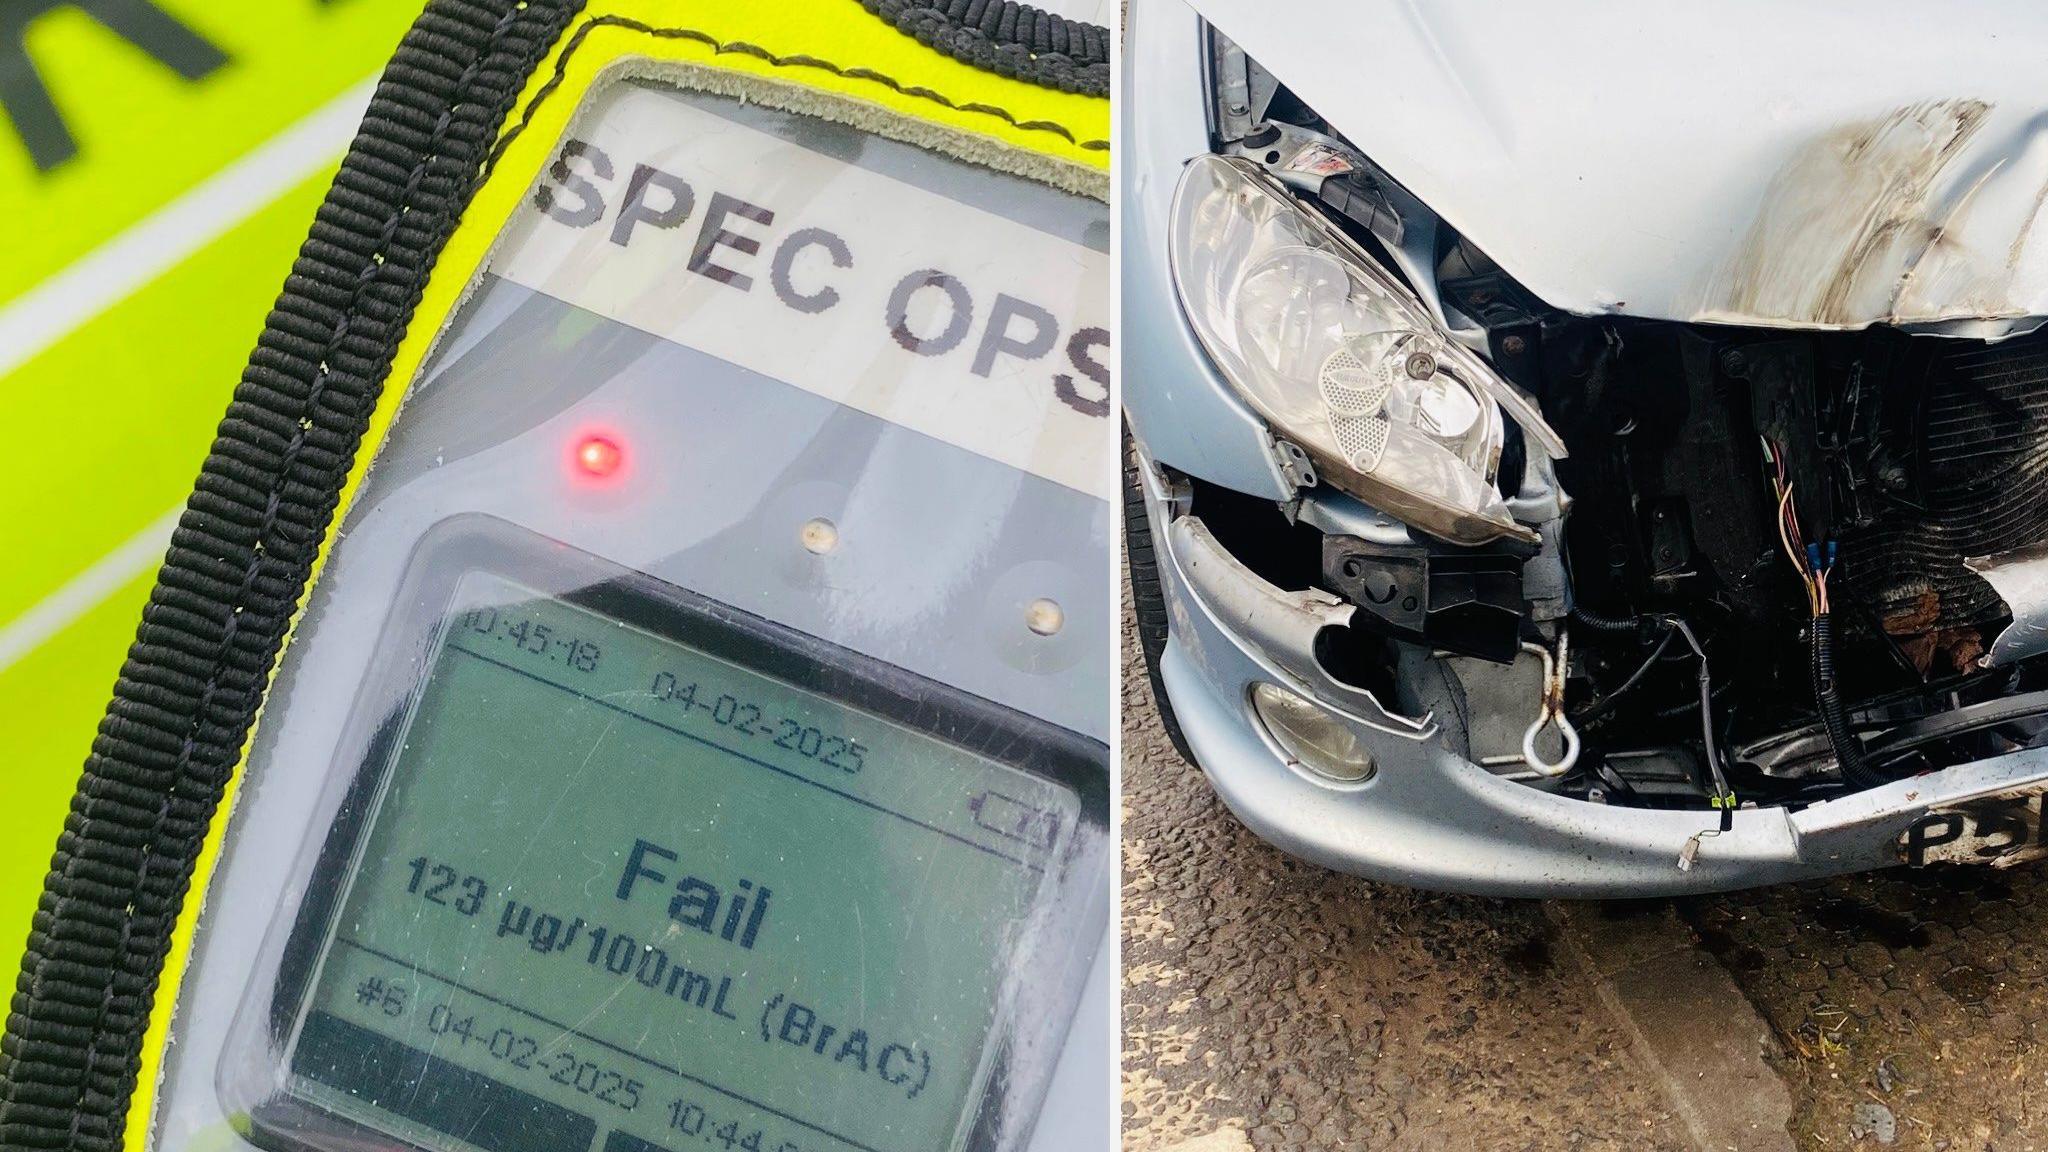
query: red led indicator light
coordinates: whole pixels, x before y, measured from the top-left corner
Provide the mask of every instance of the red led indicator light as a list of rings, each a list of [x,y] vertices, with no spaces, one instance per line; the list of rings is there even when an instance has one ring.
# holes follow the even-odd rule
[[[587,477],[598,479],[608,478],[618,473],[624,461],[624,453],[620,444],[610,437],[601,435],[587,435],[575,443],[572,458],[577,471]]]

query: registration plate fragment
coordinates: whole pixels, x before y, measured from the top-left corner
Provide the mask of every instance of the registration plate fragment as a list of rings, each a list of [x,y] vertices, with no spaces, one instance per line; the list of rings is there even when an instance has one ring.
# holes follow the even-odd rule
[[[2048,785],[2039,785],[1930,810],[1900,835],[1898,847],[1902,860],[1913,867],[1934,864],[1975,864],[2006,868],[2048,856],[2048,842],[2043,839],[2043,794]]]

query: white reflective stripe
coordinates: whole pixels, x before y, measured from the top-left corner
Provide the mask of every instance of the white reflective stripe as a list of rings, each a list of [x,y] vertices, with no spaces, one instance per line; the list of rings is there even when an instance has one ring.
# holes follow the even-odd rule
[[[304,180],[335,164],[361,121],[374,86],[374,78],[355,85],[214,175],[0,308],[0,379],[245,221]]]
[[[151,570],[163,557],[183,507],[182,503],[158,518],[0,629],[0,674],[49,639],[65,629],[131,581]]]
[[[1106,500],[1114,490],[1116,435],[1104,380],[1111,361],[1108,254],[729,120],[651,89],[620,91],[615,109],[567,145],[568,160],[548,174],[510,231],[495,271],[516,283],[910,429]],[[891,309],[907,302],[906,335],[892,335]]]

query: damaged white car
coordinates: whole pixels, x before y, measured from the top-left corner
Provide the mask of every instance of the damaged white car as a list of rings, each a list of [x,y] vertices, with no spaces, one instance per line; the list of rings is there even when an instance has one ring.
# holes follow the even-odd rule
[[[1289,852],[1334,868],[1412,885],[1494,894],[1630,896],[1723,889],[1898,864],[2014,864],[2046,855],[2040,799],[2048,787],[2048,178],[2048,10],[2011,6],[1990,21],[1905,2],[1858,6],[1847,38],[1844,12],[1807,5],[1668,11],[1621,4],[1513,5],[1147,0],[1130,11],[1122,118],[1124,391],[1130,435],[1127,545],[1144,650],[1170,733],[1242,821]]]

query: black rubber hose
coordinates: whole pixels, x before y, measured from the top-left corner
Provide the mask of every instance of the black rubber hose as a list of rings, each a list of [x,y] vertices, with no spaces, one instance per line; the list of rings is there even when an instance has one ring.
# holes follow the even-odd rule
[[[1859,790],[1887,783],[1889,778],[1869,763],[1859,739],[1850,728],[1835,676],[1831,617],[1825,613],[1814,617],[1812,623],[1812,677],[1816,704],[1845,782]]]
[[[1631,633],[1639,631],[1642,627],[1642,617],[1609,617],[1600,615],[1575,604],[1570,610],[1570,620],[1596,631],[1611,633]]]
[[[1674,634],[1682,636],[1697,659],[1698,706],[1702,727],[1702,744],[1710,779],[1706,781],[1715,798],[1715,807],[1722,809],[1723,831],[1729,826],[1734,798],[1723,770],[1715,733],[1712,710],[1713,692],[1707,653],[1689,624],[1681,617],[1674,614],[1642,616],[1627,618],[1605,617],[1574,605],[1569,614],[1571,621],[1597,631],[1613,634],[1631,633],[1647,644],[1656,628],[1663,632],[1662,641],[1650,658],[1625,684],[1624,689],[1633,686],[1661,655]]]
[[[1597,720],[1613,709],[1618,700],[1637,686],[1653,669],[1668,650],[1676,634],[1672,628],[1667,627],[1662,630],[1662,636],[1650,653],[1628,677],[1616,688],[1589,704],[1573,719],[1582,726]]]

